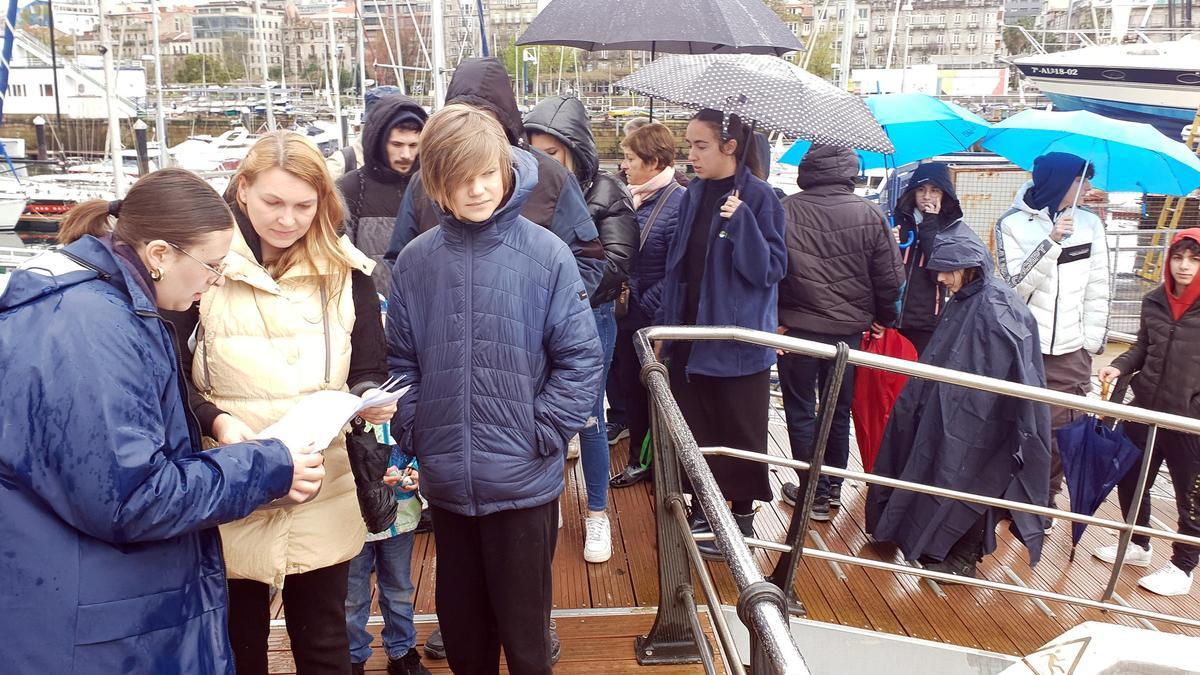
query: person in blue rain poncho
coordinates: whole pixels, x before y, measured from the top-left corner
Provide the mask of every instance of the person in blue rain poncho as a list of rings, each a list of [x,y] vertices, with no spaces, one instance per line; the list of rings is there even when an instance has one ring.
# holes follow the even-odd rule
[[[1042,506],[1048,499],[1049,451],[1049,410],[1047,405],[968,388],[911,378],[895,405],[873,471],[881,476]],[[990,253],[969,228],[954,228],[938,234],[927,265],[953,294],[921,359],[927,364],[1034,386],[1046,386],[1037,323],[1024,302],[994,273]],[[867,530],[879,541],[895,542],[908,560],[920,560],[927,569],[973,577],[978,560],[996,548],[994,529],[1001,516],[1011,516],[1013,530],[1028,548],[1031,565],[1039,560],[1044,535],[1041,517],[1019,512],[1008,513],[966,502],[872,485],[867,493]]]

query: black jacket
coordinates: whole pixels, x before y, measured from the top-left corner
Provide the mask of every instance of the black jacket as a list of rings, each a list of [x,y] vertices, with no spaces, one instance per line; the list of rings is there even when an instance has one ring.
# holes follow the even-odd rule
[[[347,211],[344,231],[356,247],[377,263],[372,278],[378,291],[387,297],[390,281],[390,269],[383,259],[392,235],[396,216],[411,176],[417,169],[416,164],[408,174],[402,174],[391,168],[387,156],[387,142],[392,129],[404,122],[414,122],[423,125],[428,116],[423,108],[412,99],[398,94],[392,94],[381,99],[373,107],[362,132],[363,154],[363,165],[339,178],[337,185],[343,196]]]
[[[779,286],[779,321],[783,326],[830,335],[847,335],[865,330],[874,321],[886,325],[892,324],[898,316],[898,301],[903,280],[903,269],[898,249],[881,209],[853,193],[853,178],[858,172],[858,158],[851,150],[817,145],[808,151],[801,163],[798,184],[804,191],[782,200],[787,222],[785,241],[788,251],[788,273]]]
[[[620,292],[621,284],[629,278],[633,270],[640,242],[639,228],[630,193],[618,179],[610,174],[599,170],[599,160],[587,113],[579,99],[556,96],[544,99],[524,119],[524,130],[528,133],[544,133],[554,137],[571,151],[575,167],[574,173],[583,191],[588,210],[597,228],[607,261],[601,283],[591,298],[593,307],[615,299]]]
[[[1136,343],[1111,364],[1124,374],[1136,373],[1130,384],[1135,396],[1134,403],[1141,407],[1168,413],[1200,418],[1200,302],[1193,303],[1176,322],[1171,313],[1165,288],[1161,285],[1145,295],[1141,308],[1140,324]]]
[[[581,190],[563,165],[527,144],[520,115],[507,72],[499,60],[472,58],[461,61],[447,89],[447,103],[464,103],[492,112],[501,123],[511,144],[528,151],[537,159],[537,182],[522,211],[522,216],[552,231],[571,248],[589,294],[593,294],[603,275],[604,251],[594,224],[588,216]],[[407,243],[439,224],[439,209],[424,189],[419,171],[410,183],[389,244],[385,259],[392,262]]]
[[[898,328],[918,331],[933,331],[937,324],[940,313],[949,297],[937,282],[936,274],[926,269],[936,235],[962,223],[963,213],[946,165],[938,162],[920,165],[912,175],[906,188],[897,201],[894,216],[900,231],[900,242],[914,241],[902,253],[905,268],[906,282],[901,299],[901,315]],[[918,224],[914,215],[916,190],[921,184],[931,182],[944,192],[942,209],[938,215],[922,214],[922,221]]]

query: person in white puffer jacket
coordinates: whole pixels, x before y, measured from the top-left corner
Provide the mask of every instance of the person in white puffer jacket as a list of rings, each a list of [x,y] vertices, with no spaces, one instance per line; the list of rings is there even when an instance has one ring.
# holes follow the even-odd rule
[[[1028,304],[1038,323],[1048,389],[1085,396],[1091,389],[1092,355],[1101,353],[1106,343],[1109,308],[1109,263],[1104,227],[1099,217],[1077,205],[1089,188],[1094,169],[1080,157],[1056,151],[1035,159],[1033,179],[1017,191],[1012,208],[996,223],[996,253],[1001,275]],[[1052,442],[1050,506],[1061,491],[1063,471],[1057,444]],[[1052,428],[1057,429],[1072,422],[1076,412],[1052,405]]]

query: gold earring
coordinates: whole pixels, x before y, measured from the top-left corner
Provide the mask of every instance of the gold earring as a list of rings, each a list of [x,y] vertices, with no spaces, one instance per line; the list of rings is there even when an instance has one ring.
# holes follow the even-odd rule
[[[150,270],[150,276],[153,281],[161,281],[164,275],[164,270],[160,267],[156,267]]]

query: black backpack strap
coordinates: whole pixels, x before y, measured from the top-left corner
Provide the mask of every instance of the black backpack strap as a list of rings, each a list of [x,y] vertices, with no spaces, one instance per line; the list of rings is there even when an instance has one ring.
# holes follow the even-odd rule
[[[357,167],[357,156],[352,146],[348,145],[340,149],[343,157],[344,167],[344,173],[348,173],[355,170]]]

